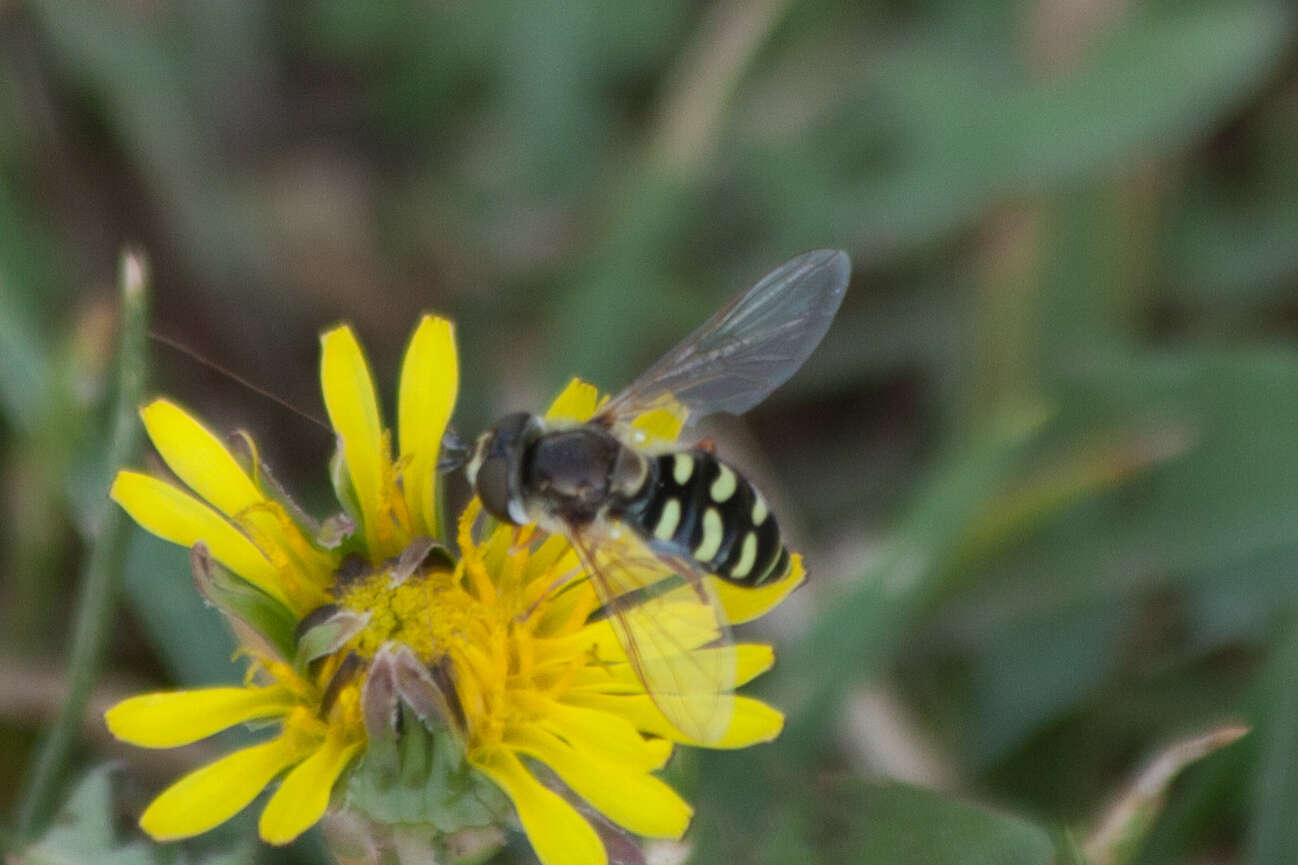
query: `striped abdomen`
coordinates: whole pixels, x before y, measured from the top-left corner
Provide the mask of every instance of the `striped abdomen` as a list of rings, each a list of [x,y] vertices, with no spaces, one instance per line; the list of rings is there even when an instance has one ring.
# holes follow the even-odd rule
[[[655,547],[667,553],[695,560],[703,570],[739,584],[754,586],[782,577],[789,569],[789,555],[781,540],[778,524],[760,493],[740,474],[707,451],[689,450],[648,457],[650,473],[639,493],[625,505],[618,518],[638,530]]]

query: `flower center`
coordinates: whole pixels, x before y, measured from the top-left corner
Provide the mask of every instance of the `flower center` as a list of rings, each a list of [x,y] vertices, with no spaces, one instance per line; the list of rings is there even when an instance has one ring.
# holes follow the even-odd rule
[[[583,676],[600,678],[591,672],[601,628],[588,628],[588,618],[599,603],[593,591],[579,584],[567,591],[562,588],[577,570],[577,560],[562,537],[539,538],[530,530],[499,526],[479,541],[471,531],[480,509],[471,506],[461,518],[459,535],[460,559],[450,571],[441,560],[412,570],[398,560],[376,566],[364,565],[340,571],[333,593],[341,609],[364,616],[364,622],[342,648],[367,662],[374,660],[386,644],[401,644],[440,678],[439,687],[448,688],[470,752],[499,745],[508,732],[551,710],[554,698]]]
[[[350,648],[365,659],[372,659],[381,646],[392,640],[406,645],[425,663],[433,663],[443,657],[456,642],[468,638],[479,604],[459,587],[452,572],[441,570],[416,573],[394,586],[390,569],[381,569],[351,582],[340,592],[339,603],[343,608],[370,615],[367,624],[349,643]]]

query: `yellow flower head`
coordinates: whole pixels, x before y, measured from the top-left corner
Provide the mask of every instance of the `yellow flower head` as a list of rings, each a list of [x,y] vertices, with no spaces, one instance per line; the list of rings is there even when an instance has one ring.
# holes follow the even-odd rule
[[[159,840],[192,836],[227,820],[279,779],[262,813],[260,835],[271,843],[287,843],[319,820],[333,802],[377,824],[424,823],[441,833],[500,822],[507,798],[543,864],[599,865],[607,860],[599,835],[574,804],[581,800],[624,830],[647,837],[680,838],[693,814],[689,805],[657,775],[678,743],[699,745],[671,724],[645,691],[567,540],[526,527],[493,526],[474,499],[458,518],[453,556],[444,545],[436,478],[442,438],[456,397],[458,373],[452,328],[445,320],[425,316],[412,339],[400,373],[397,455],[382,422],[369,367],[350,329],[342,326],[323,334],[322,386],[339,445],[332,475],[345,514],[318,526],[291,504],[260,467],[246,435],[230,448],[170,401],[158,400],[141,410],[146,428],[164,461],[184,486],[136,472],[120,471],[111,494],[144,528],[191,549],[199,587],[234,623],[252,663],[245,686],[150,694],[128,699],[107,712],[108,727],[120,738],[149,748],[181,745],[246,722],[276,728],[273,737],[191,772],[162,793],[140,817],[143,828]],[[781,713],[756,700],[727,694],[726,728],[707,747],[738,748],[770,739],[782,729]],[[737,588],[716,579],[709,588],[732,624],[751,620],[777,605],[805,577],[797,556],[786,578],[759,588]],[[596,410],[596,389],[574,380],[550,409],[550,418],[582,421]],[[769,668],[774,658],[768,646],[738,645],[734,650],[735,688]],[[402,767],[414,735],[433,749],[420,774]],[[672,438],[680,427],[669,418],[645,418],[646,432]],[[682,647],[688,652],[716,652],[703,633]]]

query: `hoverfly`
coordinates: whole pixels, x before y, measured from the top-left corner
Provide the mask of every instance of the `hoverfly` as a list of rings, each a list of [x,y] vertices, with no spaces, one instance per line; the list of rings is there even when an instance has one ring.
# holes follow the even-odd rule
[[[666,718],[689,737],[709,744],[722,738],[729,725],[737,666],[725,615],[709,576],[743,587],[756,587],[786,575],[791,559],[763,496],[737,470],[702,447],[649,450],[632,423],[647,412],[664,408],[685,414],[687,426],[713,413],[745,413],[793,375],[822,339],[842,301],[849,278],[850,261],[843,251],[815,250],[792,259],[731,300],[583,424],[556,426],[524,411],[504,416],[477,439],[465,471],[486,512],[503,521],[564,535],[570,541],[638,678]]]

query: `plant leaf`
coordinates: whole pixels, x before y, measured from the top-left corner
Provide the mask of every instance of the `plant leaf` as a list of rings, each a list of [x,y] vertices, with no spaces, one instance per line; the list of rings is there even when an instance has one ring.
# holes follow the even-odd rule
[[[1249,731],[1245,726],[1229,725],[1175,743],[1164,749],[1150,761],[1108,810],[1083,848],[1090,865],[1121,865],[1131,861],[1162,808],[1168,788],[1184,768],[1219,749],[1232,744]]]

